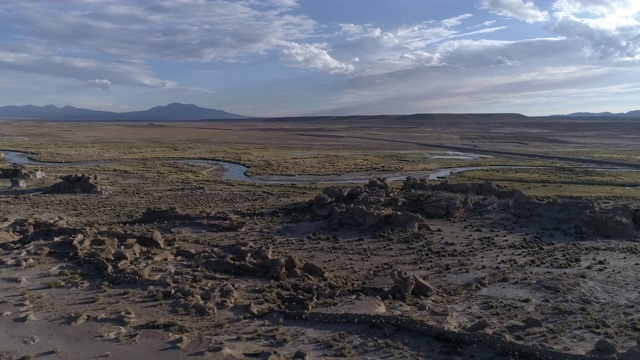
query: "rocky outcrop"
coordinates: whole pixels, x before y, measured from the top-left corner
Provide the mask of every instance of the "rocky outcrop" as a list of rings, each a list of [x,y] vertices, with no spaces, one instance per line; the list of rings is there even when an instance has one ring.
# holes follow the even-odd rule
[[[174,207],[166,209],[157,209],[149,208],[136,220],[131,221],[131,224],[149,224],[160,225],[168,229],[175,226],[179,226],[192,225],[200,227],[209,231],[226,232],[236,232],[243,231],[247,223],[238,219],[237,217],[226,212],[204,213],[193,214],[185,213]]]
[[[28,179],[39,179],[45,177],[44,171],[38,170],[30,170],[23,166],[22,165],[14,164],[11,168],[7,169],[0,169],[0,173],[3,178]]]
[[[98,175],[73,174],[60,177],[61,182],[52,185],[49,189],[50,192],[59,193],[66,193],[103,194],[107,192],[106,186],[100,185],[98,183]]]
[[[406,271],[394,270],[389,274],[395,285],[388,291],[389,293],[397,296],[406,297],[410,295],[430,297],[437,293],[437,289],[427,281],[416,275],[408,274]]]
[[[500,352],[521,358],[536,360],[592,360],[615,359],[615,355],[606,355],[601,352],[597,355],[573,354],[515,342],[500,336],[479,331],[473,332],[449,330],[426,322],[422,320],[392,315],[336,313],[301,311],[291,311],[279,310],[285,319],[301,321],[314,321],[326,323],[357,324],[370,324],[378,327],[387,325],[437,338],[442,342],[465,344],[480,344]]]
[[[11,179],[10,180],[10,187],[13,188],[26,188],[27,186],[27,184],[25,180],[17,178],[13,178]]]
[[[370,180],[367,185],[350,187],[340,186],[332,186],[327,188],[310,203],[310,207],[314,213],[327,219],[332,227],[346,226],[375,231],[381,228],[416,231],[428,228],[428,219],[446,219],[459,220],[471,216],[482,216],[494,211],[505,211],[517,218],[538,223],[566,234],[573,234],[577,239],[595,236],[616,239],[638,239],[640,227],[640,209],[629,205],[612,205],[606,202],[600,203],[590,199],[570,197],[557,197],[552,199],[538,198],[525,195],[519,190],[488,181],[483,183],[450,183],[446,181],[432,185],[426,180],[407,177],[400,189],[390,188],[385,181],[378,179]]]
[[[640,222],[637,221],[637,214],[638,210],[634,210],[624,204],[623,206],[615,207],[611,209],[601,209],[594,206],[593,210],[588,211],[587,222],[591,227],[596,235],[612,238],[628,238],[634,236],[638,227],[640,227]]]
[[[324,189],[322,194],[318,195],[312,202],[312,207],[316,214],[328,217],[333,226],[349,226],[374,229],[381,227],[390,227],[394,229],[404,229],[415,230],[424,223],[421,215],[414,213],[393,209],[393,203],[398,200],[397,191],[392,190],[384,179],[372,179],[364,186],[349,187],[333,186]]]

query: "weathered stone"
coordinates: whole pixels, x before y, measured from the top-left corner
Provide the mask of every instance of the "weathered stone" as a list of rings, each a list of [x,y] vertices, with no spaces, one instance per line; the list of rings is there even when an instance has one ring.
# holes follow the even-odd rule
[[[296,360],[312,360],[312,357],[310,351],[301,349],[298,349],[293,355],[293,359]]]
[[[118,248],[118,249],[114,251],[112,255],[114,259],[114,260],[119,261],[123,260],[126,261],[131,262],[136,259],[139,255],[134,249],[128,249]]]
[[[16,178],[11,178],[10,181],[10,187],[13,188],[26,188],[27,186],[27,184],[25,180]]]
[[[603,338],[596,342],[595,346],[595,350],[599,352],[604,355],[612,355],[617,353],[618,352],[616,344],[609,340]]]
[[[435,295],[437,291],[436,287],[431,284],[427,281],[421,278],[414,274],[413,278],[414,282],[414,286],[411,292],[415,295],[429,297]]]
[[[639,346],[635,346],[622,353],[618,354],[618,359],[621,360],[636,360],[640,359],[640,348]]]
[[[490,324],[486,319],[482,319],[473,324],[466,329],[467,332],[474,332],[483,330],[488,327],[490,326]]]
[[[165,244],[161,234],[156,230],[148,234],[140,236],[136,238],[138,244],[142,246],[160,249],[165,249]]]
[[[187,249],[179,248],[181,249],[176,249],[175,254],[175,256],[180,257],[182,257],[186,259],[190,259],[194,258],[196,253],[195,250],[191,249]]]
[[[19,238],[18,236],[6,231],[0,230],[0,244],[4,244],[13,242]]]
[[[533,317],[527,317],[524,321],[524,327],[525,329],[534,328],[539,328],[543,327],[542,321],[540,319]]]
[[[286,259],[284,264],[286,273],[290,273],[297,269],[301,269],[303,265],[301,261],[295,256],[293,255],[289,255]]]
[[[118,240],[114,238],[95,237],[90,242],[91,247],[92,246],[104,247],[108,247],[114,250],[118,247]]]
[[[394,229],[403,229],[414,230],[414,231],[418,229],[418,224],[422,223],[422,217],[418,214],[407,212],[393,211],[391,215],[391,224]]]
[[[389,274],[394,283],[394,288],[395,292],[402,296],[409,296],[411,293],[415,285],[415,281],[414,277],[408,275],[406,271],[394,270]]]
[[[75,193],[98,194],[106,193],[106,187],[104,186],[98,185],[98,175],[76,174],[70,174],[60,178],[62,181],[53,185],[49,189],[49,191],[63,193]]]
[[[303,265],[301,270],[305,273],[314,277],[325,279],[328,277],[328,272],[319,266],[313,263],[308,262]]]

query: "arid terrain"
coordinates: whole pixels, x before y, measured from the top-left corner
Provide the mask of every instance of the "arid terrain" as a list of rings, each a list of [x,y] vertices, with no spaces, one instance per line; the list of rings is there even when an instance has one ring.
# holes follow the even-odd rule
[[[640,359],[640,168],[640,121],[529,118],[518,115],[443,115],[429,115],[147,123],[111,123],[0,121],[0,222],[0,359],[147,359],[332,359]],[[236,178],[212,160],[246,166],[246,175]],[[30,161],[11,164],[15,152],[26,153]],[[455,168],[450,177],[440,171]]]

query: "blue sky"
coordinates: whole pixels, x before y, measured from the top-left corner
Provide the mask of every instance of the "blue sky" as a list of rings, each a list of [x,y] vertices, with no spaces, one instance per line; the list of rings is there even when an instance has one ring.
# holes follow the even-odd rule
[[[277,116],[428,113],[433,112],[520,112],[531,116],[586,111],[624,112],[639,109],[640,87],[640,0],[239,0],[235,1],[195,0],[1,0],[0,11],[0,105],[66,105],[112,111],[140,110],[173,102],[184,102],[246,115]]]

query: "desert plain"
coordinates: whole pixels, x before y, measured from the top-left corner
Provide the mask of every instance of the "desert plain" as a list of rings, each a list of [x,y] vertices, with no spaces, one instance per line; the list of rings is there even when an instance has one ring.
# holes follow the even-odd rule
[[[640,276],[640,121],[524,117],[517,114],[433,114],[402,116],[367,116],[140,123],[0,121],[0,255],[0,359],[333,359],[640,359]],[[241,165],[239,174],[229,176],[233,165]],[[21,164],[11,164],[22,153]]]

